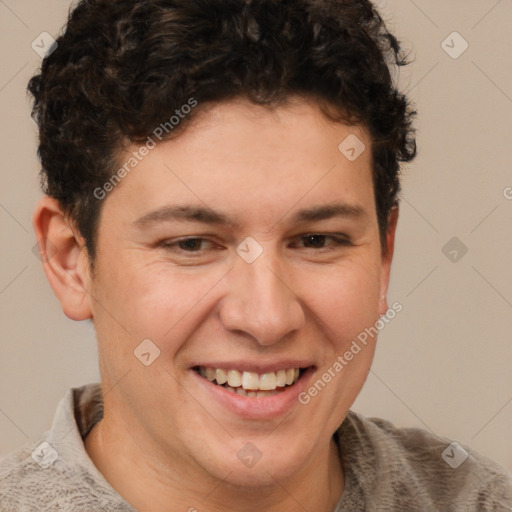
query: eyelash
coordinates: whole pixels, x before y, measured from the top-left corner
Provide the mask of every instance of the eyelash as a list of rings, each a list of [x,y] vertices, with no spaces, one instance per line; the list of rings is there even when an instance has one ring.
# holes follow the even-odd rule
[[[342,238],[339,236],[332,235],[319,233],[309,233],[298,237],[302,240],[312,237],[324,237],[325,239],[329,239],[333,241],[335,246],[344,246],[351,245],[350,241],[346,238]],[[323,249],[332,250],[327,247],[322,247],[317,249]]]
[[[180,247],[179,244],[189,241],[203,241],[212,242],[204,237],[190,237],[188,238],[179,239],[171,242],[167,241],[163,241],[158,245],[167,250],[179,251],[185,254],[195,254],[199,255],[205,251],[197,250],[193,250],[189,251]],[[323,237],[327,240],[328,239],[332,240],[335,246],[345,246],[352,245],[348,239],[333,235],[318,233],[309,233],[295,238],[297,238],[303,241],[312,237]],[[305,249],[313,249],[317,252],[334,250],[336,248],[331,246],[332,247],[324,247],[314,248],[302,247]]]

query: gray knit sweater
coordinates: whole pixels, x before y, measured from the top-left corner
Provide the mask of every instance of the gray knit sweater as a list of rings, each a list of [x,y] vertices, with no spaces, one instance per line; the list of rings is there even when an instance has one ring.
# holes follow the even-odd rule
[[[379,512],[493,512],[512,511],[512,483],[505,471],[493,462],[458,445],[419,429],[398,429],[387,421],[366,418],[350,411],[336,434],[345,473],[345,487],[343,495],[334,512],[374,511]],[[69,390],[58,407],[52,427],[41,439],[24,447],[0,462],[0,512],[62,511],[71,512],[135,511],[108,483],[89,458],[84,448],[83,439],[102,416],[103,408],[100,385],[92,384]]]

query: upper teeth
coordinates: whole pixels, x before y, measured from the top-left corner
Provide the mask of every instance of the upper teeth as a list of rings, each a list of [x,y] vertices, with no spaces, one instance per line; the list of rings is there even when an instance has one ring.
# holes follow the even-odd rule
[[[297,381],[299,376],[299,368],[293,368],[260,374],[253,372],[239,371],[235,369],[229,369],[229,370],[199,367],[199,373],[210,381],[215,381],[221,385],[227,383],[231,388],[241,387],[246,390],[274,390],[278,387],[283,387],[287,385],[291,385]]]

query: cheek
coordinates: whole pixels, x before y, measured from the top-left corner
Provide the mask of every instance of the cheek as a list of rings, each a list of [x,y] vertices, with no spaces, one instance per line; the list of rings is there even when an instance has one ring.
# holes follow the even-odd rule
[[[332,432],[337,428],[362,388],[372,363],[376,338],[368,333],[379,317],[380,287],[380,265],[368,260],[365,265],[363,260],[361,264],[353,262],[318,280],[311,297],[316,320],[326,341],[319,352],[322,356],[316,380],[312,381],[300,399],[302,404],[308,404],[323,421],[323,427]]]
[[[106,321],[125,338],[127,331],[132,340],[152,339],[162,350],[174,351],[189,336],[200,321],[207,315],[215,288],[226,271],[218,267],[201,270],[193,269],[178,269],[158,263],[147,265],[131,262],[117,265],[103,274],[100,294],[111,315],[107,315]],[[104,312],[99,311],[104,318]]]
[[[309,294],[311,307],[318,320],[327,327],[327,336],[334,339],[340,350],[367,327],[374,324],[379,317],[380,293],[380,266],[375,264],[360,262],[352,262],[320,276],[316,276],[315,285]]]

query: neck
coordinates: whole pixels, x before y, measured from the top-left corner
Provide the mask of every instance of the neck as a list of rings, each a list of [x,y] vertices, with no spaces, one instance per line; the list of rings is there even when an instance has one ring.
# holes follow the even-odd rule
[[[272,484],[263,486],[241,487],[229,483],[229,473],[222,481],[196,467],[189,471],[184,466],[187,462],[177,463],[178,457],[171,462],[159,460],[159,449],[148,450],[143,443],[130,432],[124,431],[118,423],[115,429],[110,426],[107,416],[92,429],[85,441],[86,451],[96,466],[113,488],[137,510],[158,510],[163,512],[179,510],[194,512],[222,512],[243,510],[247,512],[265,511],[270,512],[294,512],[298,509],[332,512],[341,496],[344,484],[343,472],[336,443],[332,439],[326,447],[315,454],[305,468],[301,468],[291,477],[284,480],[274,480]],[[204,473],[201,478],[197,475],[200,471]]]

